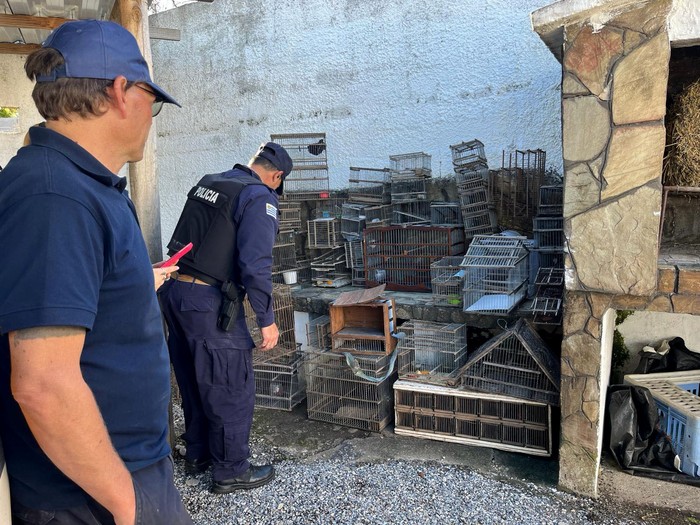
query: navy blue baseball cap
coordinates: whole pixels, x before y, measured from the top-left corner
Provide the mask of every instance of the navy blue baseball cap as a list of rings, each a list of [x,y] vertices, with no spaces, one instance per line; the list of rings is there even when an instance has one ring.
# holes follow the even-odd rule
[[[282,196],[284,179],[289,175],[293,168],[293,162],[287,151],[279,144],[272,142],[268,142],[260,145],[255,157],[264,158],[274,165],[277,169],[283,172],[281,185],[275,191]]]
[[[148,85],[167,102],[181,106],[174,98],[156,84],[152,82],[147,64],[141,53],[136,40],[132,34],[120,25],[110,21],[96,20],[77,20],[65,22],[53,31],[42,44],[42,47],[55,49],[63,56],[64,64],[53,70],[50,74],[37,76],[36,82],[52,82],[59,78],[84,78],[112,80],[121,75],[131,82],[140,82]]]

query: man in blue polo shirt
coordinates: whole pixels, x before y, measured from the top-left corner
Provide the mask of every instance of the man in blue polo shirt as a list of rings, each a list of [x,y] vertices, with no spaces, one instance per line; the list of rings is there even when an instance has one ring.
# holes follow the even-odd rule
[[[151,80],[147,66],[132,35],[113,22],[86,20],[65,23],[54,31],[24,65],[28,76],[37,81],[32,96],[47,125],[30,129],[31,145],[21,149],[5,168],[0,179],[0,334],[0,429],[10,480],[14,524],[192,524],[174,485],[168,440],[169,363],[154,286],[154,275],[131,201],[125,191],[126,181],[116,175],[127,161],[140,161],[152,120],[164,103],[178,103]]]

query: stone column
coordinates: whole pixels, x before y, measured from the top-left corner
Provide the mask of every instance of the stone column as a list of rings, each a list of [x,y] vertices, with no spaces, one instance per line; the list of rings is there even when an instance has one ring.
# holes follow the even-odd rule
[[[660,219],[662,162],[665,144],[664,122],[670,49],[665,21],[671,5],[670,0],[650,0],[601,24],[599,15],[595,25],[588,19],[564,27],[562,98],[563,149],[565,178],[564,199],[565,232],[568,251],[566,258],[566,289],[562,351],[560,487],[596,498],[603,426],[605,389],[610,365],[609,351],[601,348],[601,324],[614,296],[652,296],[656,291]]]

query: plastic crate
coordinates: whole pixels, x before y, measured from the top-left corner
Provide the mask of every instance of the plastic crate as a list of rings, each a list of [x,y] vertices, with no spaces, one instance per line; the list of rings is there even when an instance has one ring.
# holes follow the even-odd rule
[[[661,429],[670,436],[674,450],[681,459],[681,469],[684,473],[696,477],[700,477],[700,398],[698,394],[700,390],[700,370],[648,374],[632,374],[624,376],[624,383],[648,388],[656,402],[660,419],[659,424]]]

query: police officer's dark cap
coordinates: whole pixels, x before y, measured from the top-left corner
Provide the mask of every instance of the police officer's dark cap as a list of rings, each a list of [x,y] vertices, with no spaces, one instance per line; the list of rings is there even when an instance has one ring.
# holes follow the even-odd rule
[[[276,191],[281,196],[283,192],[283,183],[285,179],[293,169],[293,162],[287,151],[279,144],[272,142],[268,142],[260,145],[255,157],[262,158],[273,164],[278,170],[283,172],[282,177],[282,182]]]
[[[42,44],[42,47],[55,49],[63,56],[64,64],[45,75],[36,76],[36,82],[53,82],[60,78],[83,78],[112,80],[121,75],[131,82],[140,82],[148,85],[167,102],[181,106],[176,100],[151,80],[148,67],[132,34],[123,27],[111,21],[97,20],[78,20],[65,22],[53,31]]]

